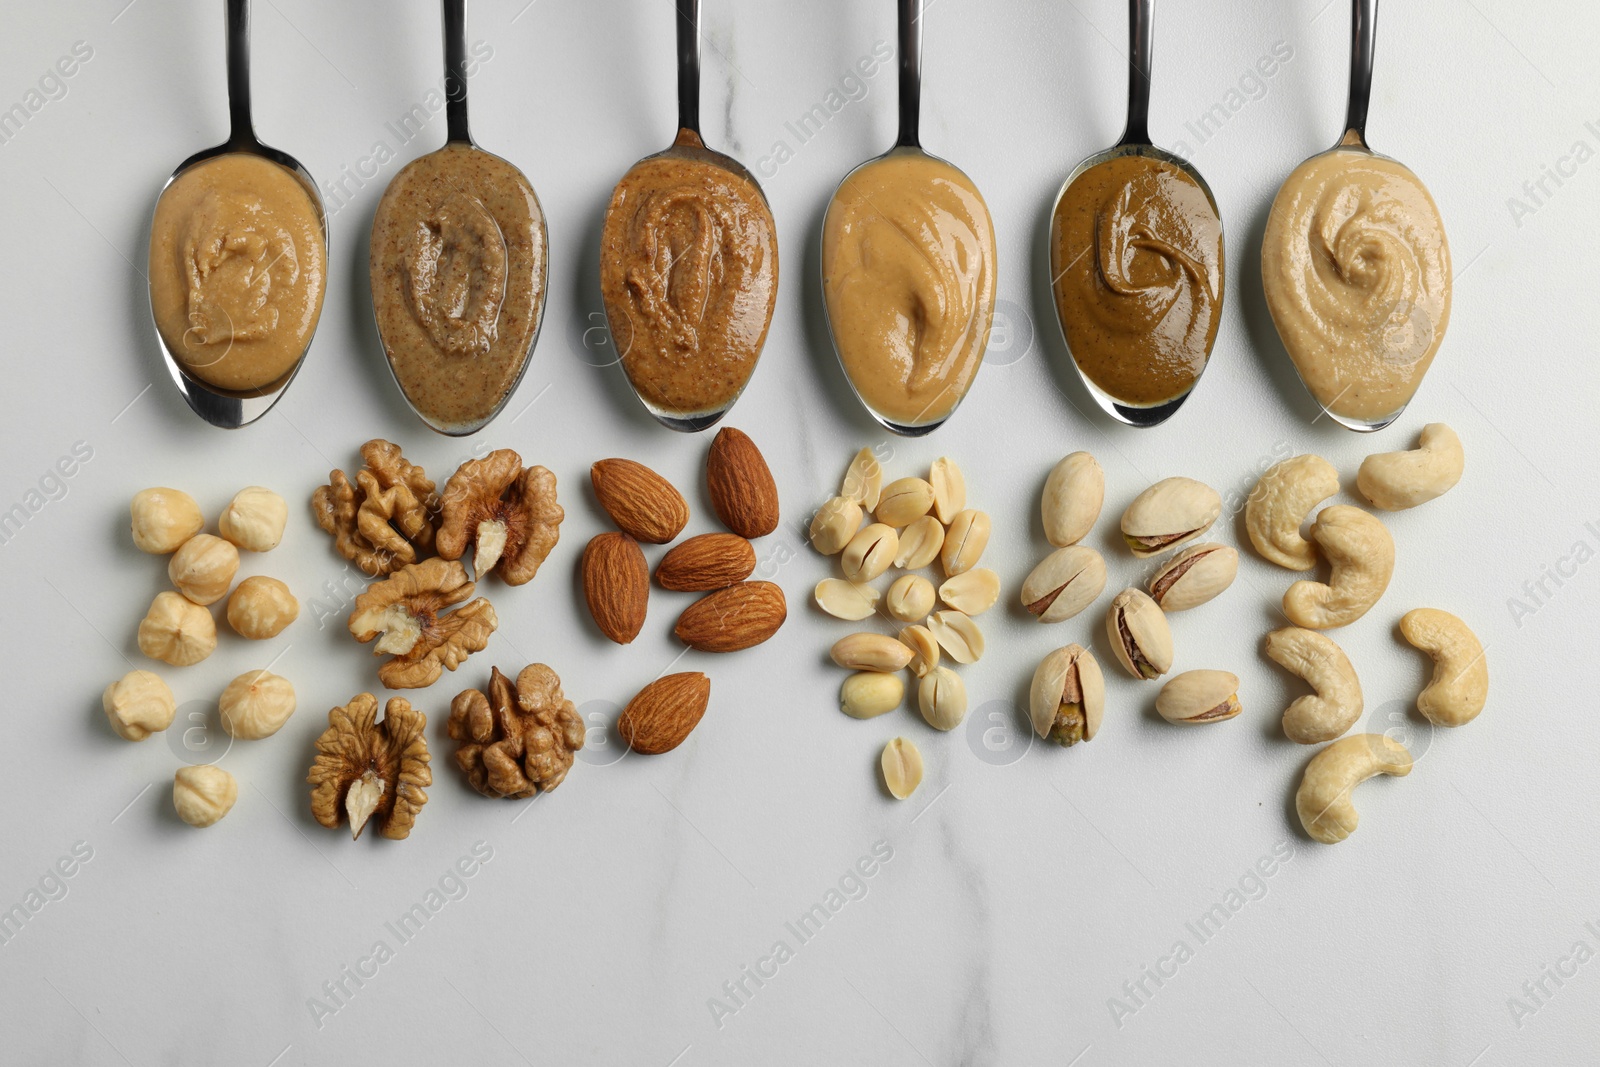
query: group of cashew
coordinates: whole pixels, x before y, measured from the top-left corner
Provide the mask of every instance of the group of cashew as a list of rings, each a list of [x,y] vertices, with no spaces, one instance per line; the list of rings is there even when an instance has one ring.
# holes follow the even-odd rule
[[[1307,832],[1319,842],[1335,843],[1348,837],[1359,821],[1349,795],[1356,785],[1378,774],[1404,776],[1410,772],[1413,758],[1403,745],[1382,734],[1343,735],[1360,717],[1364,703],[1357,673],[1341,647],[1319,631],[1353,624],[1375,605],[1389,585],[1395,562],[1394,541],[1381,521],[1357,507],[1333,504],[1317,513],[1307,540],[1300,531],[1314,508],[1341,488],[1337,470],[1319,456],[1299,455],[1275,465],[1263,475],[1246,503],[1245,525],[1252,544],[1269,561],[1298,572],[1313,569],[1319,552],[1332,568],[1328,582],[1298,580],[1285,592],[1282,609],[1294,626],[1272,632],[1266,638],[1266,655],[1310,684],[1314,692],[1296,699],[1283,713],[1283,729],[1288,739],[1305,745],[1333,741],[1308,763],[1296,797],[1297,811]],[[1463,621],[1442,609],[1418,608],[1403,615],[1398,627],[1403,638],[1433,658],[1433,678],[1417,697],[1416,708],[1434,725],[1455,727],[1475,719],[1487,701],[1488,673],[1481,643]],[[1370,455],[1360,466],[1356,487],[1375,507],[1385,510],[1407,509],[1440,496],[1460,481],[1464,459],[1459,438],[1447,425],[1436,423],[1424,427],[1417,450]]]

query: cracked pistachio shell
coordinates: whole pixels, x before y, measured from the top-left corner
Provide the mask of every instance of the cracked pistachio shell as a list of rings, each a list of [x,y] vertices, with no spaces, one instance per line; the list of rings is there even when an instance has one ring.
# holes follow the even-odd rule
[[[832,555],[842,551],[860,528],[864,512],[859,503],[846,497],[840,496],[831,499],[821,507],[813,518],[810,528],[810,538],[814,548],[825,555]]]
[[[1039,737],[1067,746],[1094,738],[1103,720],[1105,688],[1103,674],[1094,656],[1080,645],[1070,644],[1051,653],[1042,660],[1034,674],[1030,696],[1030,720]]]
[[[1239,554],[1232,547],[1214,543],[1203,543],[1184,549],[1159,568],[1150,580],[1148,587],[1153,600],[1166,612],[1186,610],[1208,602],[1228,587],[1236,578]]]
[[[1136,557],[1145,558],[1182,544],[1200,535],[1214,523],[1221,513],[1221,499],[1216,490],[1196,480],[1184,477],[1170,477],[1154,484],[1141,493],[1128,507],[1122,516],[1121,530],[1125,540]]]
[[[1162,611],[1148,595],[1138,589],[1128,588],[1115,596],[1107,616],[1108,636],[1117,660],[1130,675],[1138,679],[1153,679],[1170,670],[1173,660],[1173,645],[1170,629]]]
[[[1104,589],[1107,575],[1104,560],[1096,550],[1081,544],[1056,549],[1037,565],[1022,583],[1021,601],[1025,608],[1041,622],[1054,623],[1073,617],[1090,605]]]
[[[1097,460],[1088,452],[1079,451],[1068,455],[1053,468],[1046,480],[1041,502],[1044,530],[1048,541],[1059,548],[1076,544],[1090,532],[1102,509],[1104,497],[1104,472]]]
[[[1200,669],[1183,672],[1164,684],[1156,702],[1157,711],[1166,721],[1182,724],[1206,724],[1227,720],[1240,715],[1242,708],[1237,693],[1239,682],[1238,677],[1227,671]]]

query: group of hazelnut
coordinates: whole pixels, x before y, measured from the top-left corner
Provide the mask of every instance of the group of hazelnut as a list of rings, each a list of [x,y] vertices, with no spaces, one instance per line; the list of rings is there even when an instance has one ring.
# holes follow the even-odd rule
[[[217,647],[217,630],[210,606],[227,597],[226,618],[237,634],[250,640],[266,640],[278,635],[297,618],[300,605],[283,582],[267,576],[250,576],[232,588],[240,563],[239,551],[266,552],[280,544],[288,511],[281,496],[256,485],[239,491],[218,519],[219,536],[202,532],[205,520],[197,503],[188,493],[165,487],[144,489],[131,502],[131,532],[136,547],[150,554],[171,556],[167,571],[175,590],[158,593],[138,629],[138,646],[145,655],[174,667],[190,666],[208,657]],[[219,717],[230,736],[242,739],[263,739],[279,730],[296,709],[294,687],[285,679],[266,670],[251,670],[234,678],[219,699]],[[101,702],[111,727],[125,740],[140,741],[171,726],[177,705],[169,685],[155,672],[135,669],[106,687]],[[237,782],[229,772],[211,764],[181,767],[175,774],[173,802],[178,815],[191,826],[210,826],[228,813],[237,798]]]

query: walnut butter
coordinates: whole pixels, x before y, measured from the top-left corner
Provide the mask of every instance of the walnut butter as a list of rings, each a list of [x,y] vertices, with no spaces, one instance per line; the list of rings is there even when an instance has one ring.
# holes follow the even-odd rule
[[[1262,244],[1262,274],[1266,300],[1283,343],[1314,399],[1333,415],[1366,423],[1383,423],[1405,407],[1428,369],[1445,334],[1450,311],[1451,268],[1444,226],[1436,205],[1420,180],[1402,163],[1360,149],[1341,148],[1307,159],[1283,183],[1272,206]]]
[[[293,371],[308,344],[320,315],[326,285],[326,250],[321,217],[312,196],[292,171],[260,155],[232,151],[206,160],[180,172],[159,196],[152,225],[149,256],[150,299],[157,328],[169,352],[193,376],[220,390],[247,392],[269,389]]]
[[[737,398],[752,374],[768,331],[776,297],[778,265],[775,225],[765,197],[752,179],[695,154],[704,147],[694,131],[682,130],[672,150],[642,160],[628,171],[613,192],[602,232],[601,289],[614,345],[632,385],[646,404],[661,414],[688,416],[720,412]]]
[[[545,294],[545,223],[537,197],[524,175],[507,161],[470,145],[454,142],[407,165],[388,186],[375,213],[370,244],[371,290],[379,332],[395,378],[410,402],[429,424],[445,432],[472,431],[497,412],[522,376],[539,325]]]
[[[866,405],[885,420],[909,427],[942,421],[964,397],[981,363],[993,316],[996,276],[994,231],[986,204],[969,178],[953,165],[916,151],[896,151],[861,166],[845,179],[826,211],[822,247],[824,297],[834,341],[847,376]]]
[[[1209,197],[1191,175],[1169,161],[1135,154],[1115,157],[1088,168],[1068,185],[1053,214],[1050,246],[1054,297],[1063,332],[1074,360],[1089,380],[1115,400],[1134,406],[1153,406],[1185,395],[1204,369],[1218,330],[1224,285],[1222,225]]]

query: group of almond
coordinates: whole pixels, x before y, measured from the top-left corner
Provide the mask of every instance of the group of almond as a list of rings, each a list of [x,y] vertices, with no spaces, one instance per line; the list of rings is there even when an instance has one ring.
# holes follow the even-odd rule
[[[771,581],[749,580],[758,560],[751,539],[773,533],[780,519],[776,484],[756,444],[740,430],[723,427],[712,442],[706,465],[707,492],[718,518],[729,531],[694,535],[667,551],[655,567],[655,582],[664,590],[705,594],[680,613],[673,632],[688,647],[705,652],[734,652],[769,640],[785,621],[787,609],[782,589]],[[617,644],[630,644],[643,628],[649,604],[651,572],[640,543],[665,546],[677,538],[689,522],[689,506],[681,493],[661,475],[634,460],[615,458],[595,462],[590,473],[597,501],[620,529],[595,536],[585,548],[580,566],[586,603],[598,630]],[[710,680],[701,672],[685,672],[661,677],[643,689],[629,702],[617,724],[620,737],[635,751],[646,754],[666,753],[680,745],[703,717],[710,699]]]

